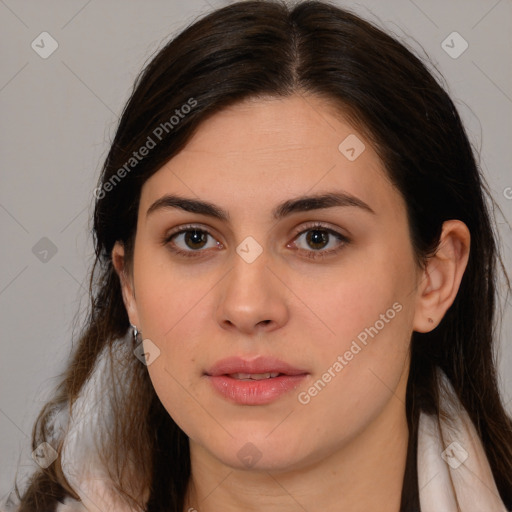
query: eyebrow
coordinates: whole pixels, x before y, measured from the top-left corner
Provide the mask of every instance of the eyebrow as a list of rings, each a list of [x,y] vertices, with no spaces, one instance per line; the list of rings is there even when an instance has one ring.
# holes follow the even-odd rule
[[[372,214],[376,214],[370,206],[360,199],[350,194],[343,192],[333,192],[317,195],[303,196],[285,201],[273,209],[272,216],[276,221],[295,213],[326,208],[339,207],[356,207]],[[165,195],[154,202],[148,209],[146,213],[146,217],[159,210],[174,208],[193,213],[205,215],[219,220],[229,222],[231,217],[227,211],[209,202],[201,200],[187,198],[176,195]]]

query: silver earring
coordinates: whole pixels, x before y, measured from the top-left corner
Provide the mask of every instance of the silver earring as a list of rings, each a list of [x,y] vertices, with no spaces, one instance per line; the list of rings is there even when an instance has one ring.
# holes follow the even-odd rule
[[[133,333],[133,338],[135,342],[135,343],[139,344],[142,340],[142,333],[138,330],[136,326],[130,323]]]

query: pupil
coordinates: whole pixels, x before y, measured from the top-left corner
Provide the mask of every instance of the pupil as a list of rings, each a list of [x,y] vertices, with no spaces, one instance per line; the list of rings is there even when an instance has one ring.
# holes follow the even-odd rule
[[[328,241],[328,234],[325,230],[311,230],[307,236],[307,240],[308,244],[314,248],[322,248]],[[318,247],[319,244],[322,247]]]
[[[193,231],[188,231],[185,235],[185,241],[188,246],[192,248],[201,248],[204,244],[206,242],[205,238],[205,233],[200,231],[195,230]],[[193,247],[193,246],[198,244],[201,246],[199,247]]]

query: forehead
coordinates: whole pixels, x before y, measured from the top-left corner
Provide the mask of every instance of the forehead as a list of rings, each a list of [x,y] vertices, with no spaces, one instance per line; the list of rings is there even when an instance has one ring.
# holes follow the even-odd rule
[[[329,156],[340,157],[338,146],[347,134],[355,134],[357,130],[350,124],[339,108],[335,108],[334,104],[316,96],[306,96],[295,94],[287,97],[250,98],[223,109],[204,121],[196,133],[187,144],[184,151],[189,153],[196,152],[210,153],[214,155],[235,155],[257,153],[275,155],[280,152],[309,154],[312,150],[328,151]]]
[[[146,203],[172,191],[197,196],[214,202],[223,201],[227,193],[232,195],[235,190],[239,201],[265,197],[265,201],[278,202],[287,196],[299,196],[309,192],[331,189],[343,190],[360,197],[366,202],[385,208],[387,202],[396,202],[397,191],[390,183],[381,160],[366,139],[331,105],[318,97],[293,95],[285,98],[249,99],[224,109],[204,121],[184,148],[146,182],[140,202]]]

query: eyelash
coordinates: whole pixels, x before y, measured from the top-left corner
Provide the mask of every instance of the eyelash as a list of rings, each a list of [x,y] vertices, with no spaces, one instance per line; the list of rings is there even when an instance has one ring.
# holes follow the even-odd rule
[[[337,248],[326,250],[318,250],[292,249],[302,253],[306,257],[313,260],[321,259],[336,254],[351,242],[347,237],[321,223],[315,223],[306,226],[300,231],[294,235],[293,242],[300,236],[310,231],[324,231],[338,239],[341,243]],[[197,231],[213,237],[209,231],[197,225],[186,225],[179,230],[165,236],[161,244],[168,246],[171,251],[177,255],[192,258],[202,257],[204,252],[202,249],[186,251],[178,248],[170,241],[177,236],[192,231]],[[218,244],[222,247],[222,244]]]

